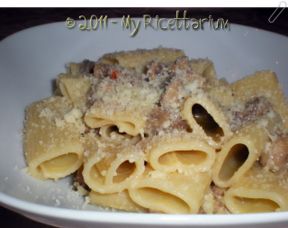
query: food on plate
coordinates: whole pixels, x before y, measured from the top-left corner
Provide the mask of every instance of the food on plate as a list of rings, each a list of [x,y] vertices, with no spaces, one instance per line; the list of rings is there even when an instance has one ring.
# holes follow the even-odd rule
[[[58,75],[56,92],[50,97],[33,103],[27,107],[24,131],[24,150],[29,174],[40,179],[58,179],[74,174],[76,185],[82,193],[87,195],[91,204],[121,210],[143,212],[178,213],[249,213],[283,211],[288,210],[288,116],[288,106],[283,92],[275,74],[271,71],[259,71],[230,84],[224,79],[218,79],[213,62],[208,59],[189,59],[181,50],[169,48],[158,48],[150,50],[141,50],[127,51],[105,54],[96,61],[85,60],[80,63],[68,63],[66,72]]]

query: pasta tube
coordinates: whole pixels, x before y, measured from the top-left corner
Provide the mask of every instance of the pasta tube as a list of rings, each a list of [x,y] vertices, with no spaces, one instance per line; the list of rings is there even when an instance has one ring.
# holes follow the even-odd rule
[[[175,135],[171,134],[173,135],[155,136],[150,143],[148,142],[149,146],[147,147],[147,151],[148,161],[152,167],[156,170],[160,170],[164,172],[172,172],[177,171],[183,173],[188,173],[195,170],[201,171],[205,171],[209,170],[212,166],[215,160],[216,154],[215,150],[203,141],[192,136],[188,134],[181,134]]]
[[[29,173],[38,178],[49,178],[56,179],[67,176],[77,170],[81,166],[83,158],[83,148],[81,143],[80,134],[84,129],[84,127],[79,120],[82,114],[79,110],[73,109],[72,105],[66,98],[60,97],[53,97],[31,104],[26,110],[26,116],[24,140],[24,149]]]
[[[85,107],[86,101],[86,95],[90,87],[91,86],[90,81],[87,77],[81,76],[71,76],[64,74],[58,77],[57,83],[62,95],[71,101],[74,105],[74,106],[82,109]]]
[[[92,148],[86,149],[91,152],[89,152],[89,156],[84,163],[83,176],[85,182],[93,191],[101,193],[113,193],[120,192],[128,188],[128,186],[137,176],[141,175],[144,171],[144,156],[141,151],[137,151],[136,146],[129,145],[131,146],[124,147],[112,145],[108,145],[101,147],[101,142],[98,142],[97,148]]]
[[[285,127],[288,128],[288,107],[286,99],[284,94],[278,81],[277,77],[275,73],[271,71],[259,71],[254,74],[245,77],[231,84],[231,87],[236,96],[245,101],[249,100],[252,97],[256,97],[263,96],[269,100],[273,107],[276,112],[278,112],[283,120]]]
[[[184,103],[182,111],[182,116],[188,123],[191,128],[195,134],[198,134],[205,138],[209,141],[211,145],[215,145],[217,148],[224,141],[229,138],[232,134],[228,120],[223,109],[220,104],[219,101],[215,100],[208,96],[202,93],[200,93],[193,95],[189,96]]]
[[[287,211],[288,209],[288,201],[287,192],[288,188],[287,181],[287,177],[276,174],[266,170],[261,169],[259,166],[256,166],[250,171],[242,178],[237,182],[225,193],[224,200],[227,208],[233,213],[255,213],[264,212]]]
[[[192,175],[184,175],[176,172],[172,173],[164,173],[146,168],[145,175],[138,178],[132,183],[129,189],[129,194],[133,201],[143,207],[148,209],[153,212],[170,213],[175,213],[177,214],[182,213],[186,214],[189,213],[197,213],[202,203],[205,192],[210,184],[211,178],[208,172],[201,173],[196,172]]]
[[[242,129],[231,138],[228,142],[224,144],[221,150],[217,155],[215,164],[213,172],[213,180],[215,184],[221,187],[228,187],[239,181],[239,180],[253,165],[255,161],[259,158],[260,154],[264,149],[268,139],[267,133],[260,127],[256,124],[252,124]]]
[[[130,68],[134,69],[139,72],[142,72],[147,64],[152,61],[157,61],[166,63],[173,62],[179,57],[184,56],[184,52],[180,50],[176,49],[166,48],[157,48],[155,49],[149,50],[145,50],[141,49],[134,51],[122,52],[118,52],[109,54],[105,54],[104,56],[100,58],[99,62],[101,63],[110,64],[116,64],[126,68]]]

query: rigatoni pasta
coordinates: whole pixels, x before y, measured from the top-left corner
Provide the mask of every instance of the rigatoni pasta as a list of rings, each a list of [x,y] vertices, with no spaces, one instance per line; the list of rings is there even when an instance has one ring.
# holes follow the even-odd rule
[[[116,64],[122,66],[122,67],[136,70],[137,72],[141,72],[146,69],[145,68],[151,61],[155,61],[163,63],[166,63],[173,62],[178,58],[185,55],[183,51],[178,49],[156,48],[155,49],[149,50],[138,49],[138,50],[126,52],[125,51],[106,54],[99,59],[100,64],[101,63],[110,64]]]
[[[125,133],[132,136],[137,136],[138,134],[142,134],[144,133],[145,121],[141,112],[136,112],[137,116],[135,116],[130,113],[134,110],[121,111],[117,111],[110,114],[106,107],[100,104],[95,104],[86,114],[84,118],[85,123],[90,127],[93,128],[100,128],[105,126],[112,125],[116,126],[119,130],[120,133]],[[111,107],[110,104],[109,107]]]
[[[240,97],[239,98],[248,101],[251,97],[255,97],[263,96],[267,98],[270,102],[274,109],[276,111],[280,114],[283,120],[285,128],[288,128],[288,111],[287,102],[276,75],[273,71],[259,71],[254,74],[246,76],[246,77],[231,84],[231,87],[236,96]]]
[[[84,164],[82,175],[85,182],[89,188],[96,192],[103,193],[113,193],[120,192],[126,189],[130,182],[143,173],[145,168],[144,165],[144,155],[138,150],[137,146],[131,144],[127,144],[115,146],[114,144],[101,144],[101,142],[95,143],[91,137],[94,137],[90,135],[88,140],[91,141],[86,144],[86,148],[89,152],[89,156],[85,159]]]
[[[77,77],[65,74],[59,76],[57,80],[58,86],[59,89],[63,96],[70,100],[73,104],[75,107],[82,108],[82,109],[85,107],[86,95],[90,87],[90,82],[88,78],[84,77]]]
[[[64,97],[53,97],[31,104],[26,110],[26,115],[24,141],[24,149],[29,173],[34,176],[40,178],[48,178],[57,179],[68,175],[74,172],[82,165],[83,159],[83,148],[80,135],[84,128],[83,124],[80,120],[82,113],[78,110],[73,108],[70,102]]]
[[[270,71],[257,72],[238,81],[229,84],[225,79],[218,79],[212,60],[206,59],[189,59],[181,50],[165,48],[107,53],[96,61],[85,60],[80,63],[68,63],[66,72],[59,74],[55,93],[51,97],[34,103],[27,107],[23,142],[28,171],[33,176],[40,179],[58,179],[74,174],[74,184],[82,194],[85,194],[91,204],[125,211],[188,214],[193,213],[251,213],[281,211],[288,210],[287,186],[288,166],[288,145],[287,114],[288,106],[275,74]]]
[[[135,136],[139,134],[143,135],[147,116],[150,111],[153,107],[160,95],[159,91],[155,90],[152,86],[140,80],[136,72],[129,70],[122,72],[119,70],[112,70],[111,74],[117,78],[112,79],[109,77],[103,78],[100,83],[97,83],[97,88],[92,95],[93,103],[84,116],[84,122],[91,128],[97,128],[109,125],[113,125],[117,126],[120,133],[124,132],[130,135]],[[118,77],[122,84],[117,79]],[[106,96],[102,97],[104,93]]]
[[[288,210],[288,197],[287,195],[288,185],[286,180],[287,176],[286,174],[277,175],[266,170],[262,170],[259,166],[255,166],[248,172],[226,192],[224,197],[225,203],[230,211],[233,213],[248,213],[267,212],[284,211]]]
[[[214,67],[214,65],[212,61],[208,59],[193,59],[189,62],[191,62],[191,66],[192,68],[197,74],[202,75],[210,81],[210,82],[217,81],[216,71]]]
[[[130,196],[135,202],[143,207],[148,209],[153,212],[168,213],[178,213],[176,214],[185,213],[185,214],[192,213],[197,213],[202,203],[204,195],[211,181],[211,175],[207,172],[191,172],[190,175],[181,174],[177,172],[164,172],[152,169],[147,167],[144,175],[133,182],[128,190]]]
[[[176,171],[180,173],[184,173],[188,174],[196,170],[202,172],[211,170],[213,164],[216,156],[216,151],[204,141],[188,134],[174,134],[170,135],[154,137],[151,141],[146,151],[147,156],[147,160],[153,169],[165,172],[172,172]]]
[[[224,112],[221,109],[220,104],[212,99],[203,94],[199,94],[191,94],[191,96],[187,98],[183,105],[182,113],[183,117],[188,123],[192,130],[204,138],[206,137],[209,142],[217,148],[223,141],[231,136],[231,130],[227,119]]]
[[[238,132],[222,147],[221,151],[218,152],[214,167],[213,174],[213,180],[216,185],[222,187],[229,187],[235,183],[239,182],[239,179],[252,167],[255,162],[259,157],[264,148],[267,143],[268,139],[267,133],[260,127],[259,128],[256,124],[252,124],[243,128]]]

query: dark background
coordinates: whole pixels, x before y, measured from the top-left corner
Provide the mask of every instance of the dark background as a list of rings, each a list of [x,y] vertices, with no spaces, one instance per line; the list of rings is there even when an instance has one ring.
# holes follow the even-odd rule
[[[65,21],[67,17],[71,17],[76,20],[81,15],[88,17],[93,14],[98,15],[108,15],[109,18],[114,17],[121,17],[128,14],[132,17],[142,17],[143,14],[148,14],[152,16],[158,15],[162,18],[175,17],[175,11],[180,9],[182,15],[183,10],[187,10],[189,17],[198,18],[208,17],[210,14],[214,18],[221,18],[228,19],[230,23],[236,23],[255,27],[279,33],[288,36],[288,9],[284,10],[274,23],[269,23],[268,19],[276,8],[194,8],[113,8],[43,8],[0,8],[0,41],[6,37],[16,32],[32,26],[54,22]],[[0,223],[1,227],[27,227],[31,228],[38,227],[51,227],[40,224],[25,218],[0,206]]]
[[[181,11],[181,16],[184,9],[188,10],[188,16],[195,18],[207,17],[211,15],[215,18],[221,18],[228,19],[232,23],[247,25],[264,29],[287,35],[288,35],[288,9],[284,10],[274,23],[269,23],[268,19],[275,9],[276,8],[196,8],[125,8],[127,9],[119,8],[69,8],[10,8],[0,8],[0,40],[9,35],[26,28],[42,24],[60,21],[64,21],[68,16],[76,19],[81,15],[88,17],[93,14],[98,15],[108,15],[109,18],[114,17],[121,17],[128,14],[132,17],[136,17],[137,16],[142,17],[143,14],[148,14],[152,16],[158,15],[161,17],[175,17],[175,12],[177,9]]]

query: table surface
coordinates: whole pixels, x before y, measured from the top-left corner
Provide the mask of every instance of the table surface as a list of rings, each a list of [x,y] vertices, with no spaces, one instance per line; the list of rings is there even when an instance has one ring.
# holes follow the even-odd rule
[[[182,10],[186,9],[192,17],[207,17],[207,15],[211,15],[215,18],[221,17],[228,19],[232,23],[247,25],[256,27],[283,34],[288,36],[288,9],[284,10],[274,23],[269,23],[268,19],[275,9],[271,8],[181,8],[125,8],[75,8],[71,9],[67,8],[15,8],[0,8],[0,19],[1,23],[0,28],[0,41],[6,37],[18,31],[37,25],[60,21],[64,21],[68,17],[76,18],[81,15],[89,16],[93,14],[98,15],[107,15],[110,17],[121,17],[128,14],[132,17],[142,17],[143,14],[149,14],[154,17],[157,13],[161,17],[175,17],[175,13],[177,9]],[[35,222],[0,206],[0,215],[2,227],[15,227],[19,226],[24,227],[42,227],[46,228],[51,226],[46,225]]]

